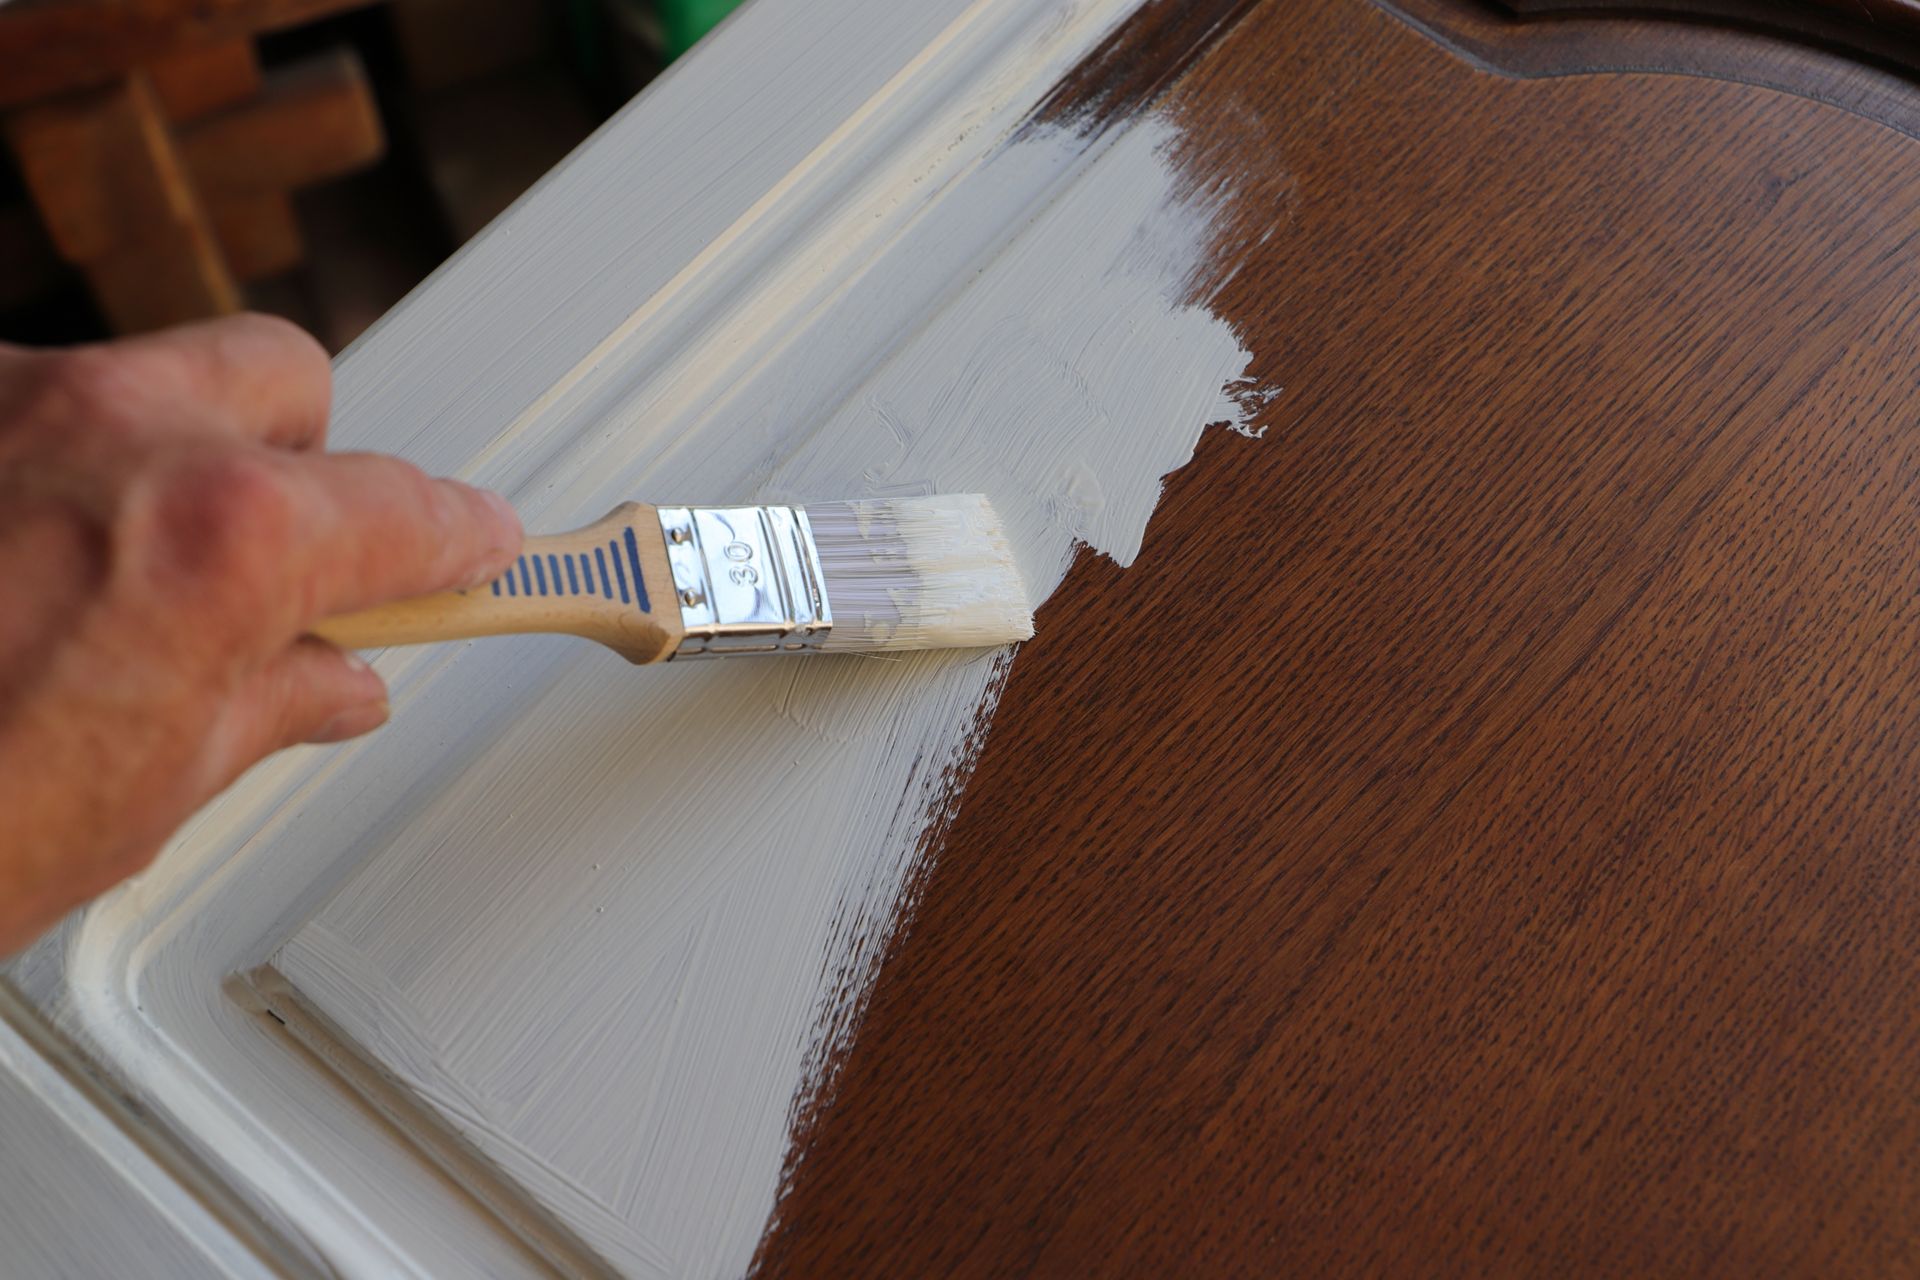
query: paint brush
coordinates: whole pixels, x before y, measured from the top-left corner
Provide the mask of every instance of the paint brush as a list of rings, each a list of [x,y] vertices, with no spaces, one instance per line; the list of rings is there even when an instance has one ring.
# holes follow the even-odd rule
[[[345,647],[366,648],[532,632],[568,633],[603,643],[636,663],[728,654],[885,651],[991,646],[1028,638],[1033,630],[1029,602],[1001,524],[984,496],[959,495],[835,502],[805,506],[673,507],[625,503],[598,522],[575,532],[527,539],[520,558],[500,577],[476,587],[406,600],[326,620],[314,632]]]

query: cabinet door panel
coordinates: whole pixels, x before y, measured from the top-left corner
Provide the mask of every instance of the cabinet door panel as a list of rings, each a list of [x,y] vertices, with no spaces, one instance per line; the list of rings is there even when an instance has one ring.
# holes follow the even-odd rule
[[[1013,669],[956,819],[802,1146],[760,1260],[760,1275],[1797,1276],[1913,1274],[1920,1213],[1919,881],[1913,855],[1920,786],[1920,443],[1913,398],[1920,381],[1920,164],[1913,83],[1835,53],[1735,28],[1593,15],[1514,23],[1480,2],[1293,0],[1254,6],[1155,106],[1179,119],[1189,181],[1234,184],[1211,269],[1232,277],[1211,305],[1238,326],[1276,397],[1259,443],[1214,435],[1177,474],[1130,569],[1085,559],[1051,598]],[[1142,617],[1180,620],[1189,644],[1149,666],[1132,629]]]
[[[381,655],[396,714],[372,740],[275,759],[198,818],[146,877],[82,914],[33,961],[34,988],[87,1050],[302,1246],[348,1274],[736,1274],[748,1266],[780,1186],[791,1128],[854,1025],[883,946],[984,735],[1009,656],[1001,652],[728,661],[638,669],[582,642],[538,636]],[[571,527],[624,498],[726,503],[984,491],[1003,513],[1037,603],[1083,545],[1130,562],[1167,473],[1187,461],[1204,426],[1245,416],[1245,349],[1197,296],[1219,196],[1180,185],[1167,119],[1047,120],[1047,93],[1133,13],[1133,0],[822,6],[762,0],[505,217],[342,361],[335,439],[389,450],[507,491],[533,528]]]
[[[514,1183],[532,1188],[600,1254],[634,1269],[656,1258],[704,1269],[710,1239],[752,1242],[775,1193],[791,1114],[857,1003],[917,854],[962,774],[1003,666],[993,652],[721,662],[636,672],[612,656],[533,638],[464,660],[357,770],[430,756],[433,735],[472,744],[444,786],[327,826],[327,836],[370,848],[364,864],[270,962],[295,1003],[275,1010],[292,1019],[307,1006],[443,1115]],[[728,450],[665,459],[645,493],[987,491],[1018,518],[1019,547],[1037,586],[1057,580],[1069,546],[1054,494],[1093,489],[1104,501],[1080,531],[1125,553],[1165,471],[1189,452],[1245,358],[1231,332],[1201,311],[1138,325],[1142,295],[1161,311],[1191,248],[1171,186],[1155,182],[1157,127],[1147,126],[1037,189],[1047,205],[814,431],[771,435],[773,476],[759,483]],[[893,252],[915,257],[979,224],[977,202],[964,197],[927,215]],[[1162,368],[1157,345],[1185,336],[1193,345],[1162,389],[1136,386],[1127,369]],[[1036,140],[988,162],[970,182],[995,183],[997,169],[1064,155],[1057,140]],[[514,681],[513,712],[491,731],[466,728],[466,717]],[[1050,301],[1035,296],[1047,263],[1078,263]]]

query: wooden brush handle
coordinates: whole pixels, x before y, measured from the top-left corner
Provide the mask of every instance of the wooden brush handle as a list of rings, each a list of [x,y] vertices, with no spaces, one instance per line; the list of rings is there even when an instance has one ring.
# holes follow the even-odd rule
[[[572,634],[600,642],[639,664],[669,657],[681,641],[683,632],[656,508],[628,502],[591,526],[566,534],[527,538],[520,558],[498,579],[474,588],[399,601],[330,619],[313,628],[316,635],[347,648],[369,648],[464,639],[499,634],[543,632]]]

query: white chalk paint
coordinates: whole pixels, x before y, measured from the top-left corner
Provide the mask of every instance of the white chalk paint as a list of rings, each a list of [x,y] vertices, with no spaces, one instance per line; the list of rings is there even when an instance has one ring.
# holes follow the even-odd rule
[[[228,976],[269,964],[365,1056],[484,1155],[511,1191],[624,1275],[733,1275],[745,1268],[773,1205],[794,1111],[851,1029],[926,838],[948,812],[1005,674],[1004,655],[965,653],[720,662],[638,671],[585,644],[536,637],[382,657],[396,697],[395,721],[370,743],[278,759],[197,820],[150,874],[92,909],[66,933],[56,1013],[153,1108],[229,1172],[279,1226],[346,1274],[522,1274],[535,1266],[541,1223],[515,1242],[232,995]],[[1080,542],[1129,564],[1167,473],[1186,461],[1206,423],[1245,424],[1247,353],[1194,293],[1215,212],[1171,171],[1171,125],[1148,117],[1108,144],[1040,131],[1009,141],[1028,109],[1134,2],[758,0],[704,57],[728,79],[690,90],[684,74],[622,118],[380,329],[342,365],[337,435],[507,489],[534,527],[571,527],[625,497],[720,504],[982,491],[1000,512],[1036,603],[1055,587]],[[706,145],[671,136],[680,109],[709,112]]]
[[[532,684],[499,734],[468,752],[456,776],[368,821],[392,823],[377,853],[276,959],[280,972],[383,1063],[443,1109],[497,1163],[624,1271],[730,1276],[744,1269],[774,1201],[793,1105],[823,1052],[822,1027],[846,1026],[952,772],[963,767],[998,666],[982,653],[706,664],[647,679],[576,647],[530,642],[474,668],[460,698],[482,701],[486,682],[517,671]],[[1166,126],[1149,120],[1112,147],[818,428],[796,433],[763,482],[743,492],[738,460],[717,449],[669,458],[641,493],[720,495],[726,500],[981,490],[1001,513],[1038,599],[1053,589],[1080,540],[1127,564],[1135,556],[1164,473],[1186,461],[1204,424],[1238,416],[1222,390],[1247,359],[1229,328],[1181,296],[1207,229],[1206,212],[1181,205],[1162,155]],[[388,771],[445,731],[448,701],[398,716],[398,729],[359,768]],[[943,238],[967,209],[931,214],[920,234]],[[1045,151],[1070,145],[1056,137],[1020,144]]]
[[[0,1158],[8,1167],[0,1179],[0,1272],[10,1277],[198,1277],[207,1280],[269,1280],[277,1273],[245,1247],[208,1208],[174,1180],[85,1093],[29,1035],[10,994],[0,990]]]

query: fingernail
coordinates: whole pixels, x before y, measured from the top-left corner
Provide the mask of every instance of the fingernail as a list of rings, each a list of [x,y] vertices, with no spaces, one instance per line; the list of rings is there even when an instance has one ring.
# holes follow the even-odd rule
[[[458,584],[459,590],[472,590],[491,582],[502,573],[517,551],[523,533],[517,513],[505,497],[491,490],[474,489],[495,516],[495,536],[491,541],[485,562],[474,570],[471,575]]]
[[[372,669],[370,664],[356,651],[349,649],[341,649],[341,661],[353,674],[364,674]]]
[[[365,734],[385,724],[390,714],[390,704],[384,698],[375,702],[363,704],[338,713],[326,722],[308,738],[309,742],[318,744],[338,742]]]
[[[461,591],[474,590],[494,580],[503,572],[502,566],[496,562],[481,567],[456,585],[456,589]],[[504,560],[504,552],[500,554],[499,559]]]

